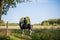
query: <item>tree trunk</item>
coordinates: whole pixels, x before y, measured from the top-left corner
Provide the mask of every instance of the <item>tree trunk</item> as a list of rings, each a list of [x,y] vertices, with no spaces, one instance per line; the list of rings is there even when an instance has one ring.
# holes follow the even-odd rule
[[[2,13],[3,1],[4,0],[0,0],[0,26],[1,28],[1,23]]]

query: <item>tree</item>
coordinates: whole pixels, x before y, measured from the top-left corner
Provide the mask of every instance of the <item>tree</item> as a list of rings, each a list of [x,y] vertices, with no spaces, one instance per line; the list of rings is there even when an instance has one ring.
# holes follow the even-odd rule
[[[25,17],[27,21],[27,24],[31,24],[30,19],[30,17],[28,16]]]
[[[5,26],[5,24],[4,20],[1,20],[1,25],[4,26]]]
[[[42,21],[41,25],[47,25],[56,26],[60,25],[60,18],[56,19],[51,19]]]
[[[30,17],[26,16],[27,17],[23,17],[20,19],[20,23],[21,21],[23,24],[24,18],[26,18],[27,22],[27,24],[31,24],[30,19]]]
[[[8,10],[9,10],[10,7],[13,7],[11,8],[16,7],[16,4],[19,3],[26,2],[30,0],[0,0],[0,27],[1,25],[1,19],[3,14],[5,14],[6,15]]]

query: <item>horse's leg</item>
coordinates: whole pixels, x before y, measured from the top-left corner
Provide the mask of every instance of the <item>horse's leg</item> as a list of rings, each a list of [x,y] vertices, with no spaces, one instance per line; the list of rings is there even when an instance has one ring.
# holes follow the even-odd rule
[[[30,27],[30,36],[33,32],[33,29],[32,31],[33,26],[31,24]]]
[[[31,35],[32,34],[32,30],[30,29],[29,28],[30,34]]]
[[[32,33],[32,27],[29,23],[28,25],[28,29],[30,33],[31,36]]]
[[[22,31],[22,37],[25,33],[24,32],[24,29],[20,30]]]

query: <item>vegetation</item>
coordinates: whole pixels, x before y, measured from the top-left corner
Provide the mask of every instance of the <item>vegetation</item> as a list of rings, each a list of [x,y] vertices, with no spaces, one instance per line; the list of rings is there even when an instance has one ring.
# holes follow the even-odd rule
[[[6,15],[8,10],[9,10],[10,7],[13,7],[11,8],[16,7],[16,4],[19,3],[26,2],[30,0],[0,0],[0,27],[1,25],[1,19],[3,14],[5,14]]]
[[[58,37],[60,37],[59,33],[60,33],[59,30],[60,32],[60,29],[53,30],[51,29],[49,30],[45,29],[41,30],[43,29],[39,30],[36,30],[34,34],[30,37],[32,37],[32,40],[60,40],[60,38]]]
[[[56,26],[60,26],[60,18],[56,19],[51,19],[42,21],[41,25],[43,25],[50,26],[48,25]]]
[[[10,37],[5,35],[6,34],[1,34],[0,32],[0,40],[10,40]]]
[[[33,26],[38,26],[42,24],[39,23],[37,24],[33,24]]]
[[[6,38],[7,39],[8,38],[10,40],[11,39],[11,40],[60,40],[60,35],[59,35],[60,34],[60,28],[57,28],[57,29],[34,29],[32,35],[29,35],[29,32],[25,31],[25,35],[23,35],[23,37],[22,37],[21,30],[20,29],[11,29],[11,35],[9,37],[2,37],[2,36],[0,36],[0,39],[3,39],[4,40]],[[10,39],[9,38],[10,38]]]
[[[8,23],[8,26],[18,26],[18,23]],[[6,24],[2,19],[1,22],[1,26],[6,26]]]
[[[5,26],[5,22],[2,20],[1,21],[1,25],[4,26]]]
[[[18,26],[18,23],[8,23],[8,26]]]
[[[42,21],[40,25],[40,23],[36,24],[32,24],[35,26],[36,25],[37,26],[41,25],[46,26],[60,26],[60,18],[56,19],[51,19]],[[18,26],[18,23],[10,23],[7,25],[12,26]],[[24,17],[26,18],[28,23],[26,24],[30,24],[30,18],[28,17]],[[4,26],[7,24],[2,20],[1,21],[1,25]],[[23,18],[21,18],[20,21],[23,21]]]
[[[30,19],[27,15],[26,17],[23,17],[20,19],[20,22],[23,22],[24,18],[26,18],[27,22],[27,24],[32,24],[30,23]]]

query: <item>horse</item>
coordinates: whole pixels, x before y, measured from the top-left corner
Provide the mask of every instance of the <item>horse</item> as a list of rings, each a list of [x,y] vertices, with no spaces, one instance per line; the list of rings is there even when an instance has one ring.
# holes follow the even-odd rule
[[[20,21],[19,25],[23,36],[24,32],[24,30],[27,29],[29,30],[31,36],[32,32],[32,25],[30,24],[23,25],[22,21],[21,23]]]

